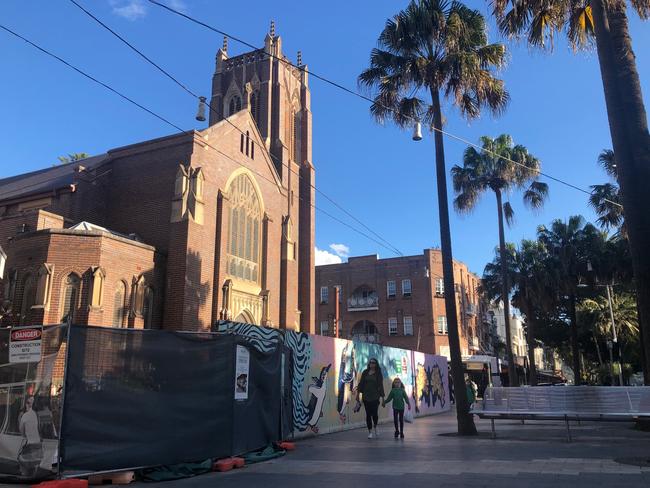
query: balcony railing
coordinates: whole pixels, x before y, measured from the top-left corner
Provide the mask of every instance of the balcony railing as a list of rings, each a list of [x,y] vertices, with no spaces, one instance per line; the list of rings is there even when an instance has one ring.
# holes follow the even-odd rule
[[[353,334],[352,336],[352,340],[358,342],[372,343],[379,344],[380,342],[380,335],[377,333],[371,334],[373,333],[369,334]]]
[[[378,310],[379,306],[379,300],[377,295],[359,296],[352,295],[348,300],[348,312],[359,311]]]

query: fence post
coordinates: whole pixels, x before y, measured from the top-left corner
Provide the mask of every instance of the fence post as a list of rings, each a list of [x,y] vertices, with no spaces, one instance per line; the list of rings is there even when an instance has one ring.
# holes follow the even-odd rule
[[[71,329],[72,325],[70,321],[67,322],[66,345],[64,367],[64,371],[62,385],[59,416],[59,429],[57,445],[57,479],[61,479],[61,467],[62,459],[61,444],[64,428],[64,421],[65,399],[68,371],[68,366],[70,350],[70,345]]]

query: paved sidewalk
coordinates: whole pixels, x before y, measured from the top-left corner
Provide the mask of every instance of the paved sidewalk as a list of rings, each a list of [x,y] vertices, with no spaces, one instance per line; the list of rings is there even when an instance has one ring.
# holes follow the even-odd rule
[[[481,436],[470,438],[438,435],[456,431],[454,413],[415,420],[414,424],[406,424],[406,440],[393,440],[391,425],[381,426],[379,439],[367,440],[365,430],[355,430],[297,441],[297,450],[282,458],[227,473],[215,473],[165,484],[176,487],[209,487],[240,488],[274,486],[289,488],[351,487],[356,488],[385,486],[441,488],[454,487],[528,488],[569,486],[573,488],[588,487],[650,487],[650,468],[617,463],[614,459],[650,457],[650,434],[633,430],[630,423],[585,423],[572,429],[574,443],[567,443],[564,423],[551,422],[497,422],[497,439],[491,439],[489,422],[476,420]]]

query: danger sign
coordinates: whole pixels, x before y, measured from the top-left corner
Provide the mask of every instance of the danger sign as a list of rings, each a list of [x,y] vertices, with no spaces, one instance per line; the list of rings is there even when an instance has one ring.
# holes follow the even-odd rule
[[[33,327],[18,327],[12,328],[10,335],[9,354],[9,363],[18,363],[39,362],[41,358],[42,327],[31,326]]]

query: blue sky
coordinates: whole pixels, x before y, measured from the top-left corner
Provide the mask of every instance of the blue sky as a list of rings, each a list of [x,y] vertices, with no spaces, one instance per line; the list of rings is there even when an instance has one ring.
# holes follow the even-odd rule
[[[312,78],[313,144],[318,187],[404,253],[417,254],[439,242],[432,136],[418,143],[411,142],[410,134],[391,125],[379,126],[369,116],[368,103]],[[71,152],[101,153],[111,148],[173,133],[169,127],[0,30],[0,52],[3,63],[0,79],[0,178],[52,165],[58,156]],[[507,133],[541,159],[544,171],[584,188],[607,179],[595,162],[600,150],[611,146],[596,52],[572,53],[560,36],[551,55],[508,42],[510,62],[502,74],[512,99],[507,112],[496,120],[487,114],[470,124],[448,108],[446,130],[476,142],[480,136]],[[353,88],[386,18],[406,5],[406,1],[383,0],[344,2],[248,1],[243,9],[240,2],[216,2],[209,0],[168,0],[169,4],[259,46],[273,18],[287,54],[293,61],[299,49],[311,70]],[[204,128],[194,120],[195,101],[135,55],[66,0],[3,0],[0,4],[0,22],[34,40],[183,127]],[[222,45],[221,37],[141,0],[80,0],[88,8],[193,89],[208,96],[216,51]],[[454,257],[465,262],[480,275],[498,240],[494,195],[485,195],[475,212],[466,216],[451,215]],[[550,199],[536,215],[523,207],[519,194],[512,195],[517,219],[506,235],[510,242],[533,236],[537,225],[578,213],[593,220],[585,195],[550,181]],[[317,246],[335,260],[338,256],[372,254],[390,258],[392,252],[317,212]],[[650,92],[650,27],[631,14],[631,30],[646,103]],[[446,138],[447,166],[460,163],[465,145]],[[345,220],[349,219],[321,197],[316,204]],[[489,16],[487,2],[472,0],[468,4]],[[233,55],[246,49],[231,40],[228,51]],[[501,40],[490,19],[490,41]]]

